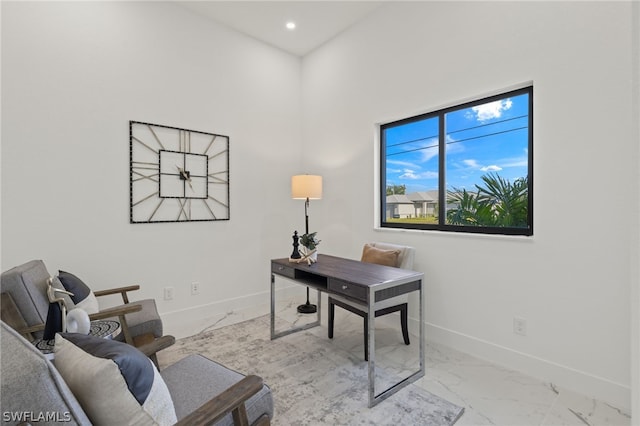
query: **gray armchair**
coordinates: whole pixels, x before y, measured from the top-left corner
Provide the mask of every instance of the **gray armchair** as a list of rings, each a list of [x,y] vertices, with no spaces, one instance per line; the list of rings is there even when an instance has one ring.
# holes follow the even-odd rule
[[[42,260],[32,260],[2,273],[0,280],[0,291],[2,295],[2,305],[1,318],[26,338],[41,337],[47,317],[49,306],[49,300],[47,296],[47,281],[51,277]],[[176,339],[172,336],[164,336],[162,323],[154,299],[147,299],[129,303],[127,292],[139,289],[138,285],[93,292],[96,297],[114,294],[121,294],[124,304],[95,313],[89,315],[91,320],[115,318],[120,322],[122,331],[120,338],[130,344],[137,347],[157,364],[156,352],[173,344]]]
[[[271,391],[258,376],[245,376],[199,355],[190,355],[163,370],[160,374],[170,395],[179,425],[215,424],[220,425],[268,425],[273,415],[273,401]],[[1,403],[3,415],[3,424],[15,425],[40,419],[49,424],[92,425],[88,412],[83,407],[76,396],[69,388],[73,386],[67,383],[58,369],[32,345],[4,322],[0,322],[0,338],[2,349],[0,377],[1,383]]]

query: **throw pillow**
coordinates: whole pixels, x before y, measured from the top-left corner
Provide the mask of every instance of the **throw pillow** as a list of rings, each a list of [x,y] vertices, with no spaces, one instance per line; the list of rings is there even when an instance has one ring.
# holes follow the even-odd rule
[[[401,251],[397,249],[393,250],[385,250],[377,248],[369,244],[365,244],[363,251],[361,261],[369,263],[373,263],[382,265],[387,266],[397,267],[398,259]]]
[[[71,333],[56,334],[55,343],[55,365],[93,424],[130,425],[173,425],[177,420],[172,400],[166,384],[153,364],[144,354],[134,347],[118,341]]]
[[[92,290],[80,279],[76,276],[68,272],[62,271],[60,269],[58,277],[66,290],[74,294],[70,299],[75,303],[75,307],[83,310],[90,314],[99,312],[99,307],[97,299]]]

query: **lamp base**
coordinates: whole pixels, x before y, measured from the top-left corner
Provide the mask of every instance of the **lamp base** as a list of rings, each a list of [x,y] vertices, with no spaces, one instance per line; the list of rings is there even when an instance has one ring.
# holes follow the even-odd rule
[[[316,313],[317,309],[316,305],[312,304],[311,304],[307,302],[307,303],[300,305],[296,308],[299,313],[307,314]]]

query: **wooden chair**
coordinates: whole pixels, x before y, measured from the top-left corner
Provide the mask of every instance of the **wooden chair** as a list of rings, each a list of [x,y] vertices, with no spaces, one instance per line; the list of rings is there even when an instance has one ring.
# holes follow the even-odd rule
[[[245,376],[198,354],[192,354],[163,369],[160,373],[170,394],[179,425],[189,426],[217,424],[242,426],[255,425],[269,425],[274,413],[272,392],[260,377],[253,375]],[[2,384],[1,404],[3,412],[18,416],[22,413],[57,413],[65,424],[92,425],[85,408],[79,403],[82,398],[74,394],[58,369],[31,344],[3,321],[0,321],[0,339],[2,343],[2,361],[0,373]]]
[[[0,290],[2,294],[2,308],[0,315],[5,322],[29,340],[42,336],[48,312],[49,302],[46,292],[47,288],[47,280],[51,277],[42,260],[32,260],[2,273],[0,281]],[[91,321],[103,319],[116,319],[120,322],[122,339],[127,343],[137,347],[157,364],[156,352],[174,344],[176,339],[172,336],[162,334],[162,323],[156,308],[155,301],[151,299],[130,302],[127,292],[140,289],[138,285],[129,286],[93,292],[96,297],[116,294],[120,294],[124,303],[122,305],[106,309],[89,315]]]
[[[374,263],[406,269],[412,269],[416,250],[412,247],[386,243],[372,242],[364,245],[361,261],[365,262]],[[348,299],[331,294],[328,298],[328,337],[333,338],[334,333],[335,311],[335,305],[364,318],[364,359],[368,361],[368,313],[366,305],[355,303]],[[380,309],[376,310],[375,317],[385,315],[396,312],[400,312],[400,317],[401,327],[404,343],[409,346],[410,342],[408,328],[408,297],[405,295],[400,297],[402,299],[395,298],[391,300],[387,306],[383,305]]]

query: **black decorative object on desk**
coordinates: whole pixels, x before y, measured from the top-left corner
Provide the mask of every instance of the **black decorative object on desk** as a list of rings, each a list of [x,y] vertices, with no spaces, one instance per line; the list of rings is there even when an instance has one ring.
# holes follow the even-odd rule
[[[298,249],[299,245],[299,239],[297,231],[294,231],[294,235],[292,236],[293,240],[293,251],[290,257],[292,259],[299,259],[301,258],[301,254],[300,254]]]

